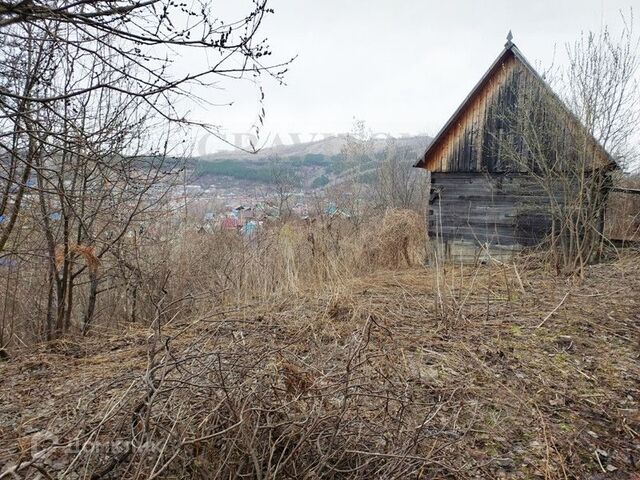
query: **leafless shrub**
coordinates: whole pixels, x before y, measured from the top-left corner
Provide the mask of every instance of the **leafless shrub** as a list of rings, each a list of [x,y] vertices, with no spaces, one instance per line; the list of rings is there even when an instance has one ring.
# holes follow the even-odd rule
[[[180,109],[178,99],[196,95],[196,90],[210,86],[216,80],[234,80],[249,72],[257,78],[262,72],[280,81],[285,67],[264,61],[271,53],[266,43],[256,37],[263,18],[273,12],[264,1],[251,3],[240,16],[223,20],[206,1],[187,4],[156,0],[142,2],[125,0],[83,2],[11,2],[0,5],[0,261],[19,272],[6,278],[1,343],[54,339],[79,328],[88,334],[105,303],[97,297],[126,298],[132,320],[142,298],[163,295],[165,279],[145,284],[140,263],[138,235],[167,211],[166,199],[182,170],[182,156],[187,153],[182,141],[193,126],[203,128],[215,135],[218,127],[193,121]],[[185,52],[207,56],[207,61],[195,62],[186,74],[175,66]],[[33,304],[30,326],[26,324],[26,315],[14,319],[10,316],[29,302]],[[257,123],[261,123],[265,113],[262,109]]]
[[[638,102],[636,75],[640,64],[637,54],[638,39],[632,28],[632,18],[628,21],[623,17],[623,29],[620,39],[614,39],[605,27],[599,34],[589,33],[573,45],[568,46],[569,65],[564,86],[559,88],[564,98],[560,99],[545,85],[527,75],[515,82],[514,87],[517,104],[498,113],[503,127],[496,139],[501,157],[514,171],[524,173],[533,179],[546,197],[548,205],[528,213],[550,215],[550,221],[547,245],[551,261],[559,271],[582,276],[586,265],[600,257],[607,240],[603,233],[608,192],[617,177],[611,174],[615,168],[622,168],[634,161],[632,134],[640,123],[640,106]]]
[[[221,305],[236,305],[264,301],[289,293],[332,285],[336,288],[355,276],[380,269],[419,265],[425,257],[424,226],[421,216],[410,210],[390,210],[384,214],[370,219],[357,227],[349,219],[327,217],[310,220],[294,220],[267,224],[247,238],[236,231],[220,230],[205,232],[187,224],[175,229],[172,221],[155,220],[154,226],[140,233],[137,229],[121,239],[108,254],[98,258],[91,247],[73,244],[64,258],[64,249],[57,248],[57,269],[65,258],[77,269],[86,269],[88,280],[98,275],[100,280],[92,328],[100,330],[118,330],[129,324],[148,324],[157,314],[157,301],[173,306],[165,308],[164,321],[174,317],[184,319],[199,312],[195,306],[199,300],[206,298]],[[26,263],[17,271],[11,266],[4,267],[12,273],[2,278],[0,288],[12,290],[20,294],[5,300],[3,331],[6,339],[17,335],[27,345],[42,334],[32,320],[34,303],[42,314],[46,314],[48,291],[42,286],[46,279],[47,265]],[[75,299],[75,307],[69,314],[69,332],[87,331],[82,315],[92,299],[81,293]]]
[[[377,167],[376,172],[375,194],[377,203],[383,208],[413,209],[417,211],[424,211],[429,189],[429,183],[428,172],[412,168],[415,161],[413,154],[408,150],[399,148],[394,141],[389,141],[384,152],[384,156]]]
[[[329,478],[414,477],[428,471],[446,473],[448,467],[441,462],[439,453],[456,443],[462,435],[448,433],[458,428],[471,429],[475,418],[466,412],[453,417],[439,414],[444,409],[462,409],[465,400],[461,397],[441,398],[437,390],[406,384],[407,379],[421,375],[398,361],[402,353],[390,352],[384,360],[375,352],[391,333],[372,313],[353,312],[351,327],[356,328],[336,352],[331,364],[320,370],[307,365],[293,352],[284,352],[273,336],[275,324],[255,319],[257,328],[245,337],[242,322],[230,323],[214,312],[197,320],[206,326],[184,341],[180,338],[190,327],[165,335],[161,326],[149,341],[147,367],[141,379],[118,378],[107,386],[97,386],[96,399],[108,388],[122,393],[96,410],[91,406],[95,400],[87,397],[77,413],[87,412],[75,429],[63,431],[51,427],[52,444],[37,439],[32,454],[3,472],[21,474],[42,473],[67,476],[89,472],[92,478],[164,478],[184,475],[195,478],[247,476],[253,478]],[[393,388],[404,383],[407,389]],[[390,360],[396,366],[389,371]]]

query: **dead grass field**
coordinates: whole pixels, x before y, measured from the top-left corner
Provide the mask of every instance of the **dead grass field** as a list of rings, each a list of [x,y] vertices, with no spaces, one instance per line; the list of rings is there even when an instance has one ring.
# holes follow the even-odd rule
[[[224,310],[202,301],[190,322],[161,315],[153,328],[101,333],[81,340],[66,339],[0,363],[0,478],[389,478],[640,479],[640,260],[637,255],[590,267],[587,279],[580,285],[537,269],[508,266],[448,268],[438,273],[432,267],[380,272],[327,288],[278,297],[266,304],[232,306]]]

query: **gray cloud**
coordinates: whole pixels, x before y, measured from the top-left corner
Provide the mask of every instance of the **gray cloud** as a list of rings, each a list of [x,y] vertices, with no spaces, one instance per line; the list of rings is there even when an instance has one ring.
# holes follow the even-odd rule
[[[349,130],[354,116],[366,121],[373,130],[397,133],[435,133],[466,95],[501,50],[507,33],[511,28],[515,42],[532,63],[546,67],[564,62],[564,45],[577,39],[582,31],[599,30],[602,24],[619,25],[619,10],[628,10],[635,3],[630,0],[490,0],[417,1],[365,0],[347,1],[273,0],[274,14],[266,20],[263,32],[269,39],[276,58],[298,55],[287,76],[287,87],[265,81],[267,116],[265,130],[276,132],[343,132]],[[208,99],[216,102],[236,100],[232,108],[199,107],[195,109],[196,115],[235,131],[247,131],[256,118],[257,89],[249,82],[228,84],[224,90],[207,93]]]

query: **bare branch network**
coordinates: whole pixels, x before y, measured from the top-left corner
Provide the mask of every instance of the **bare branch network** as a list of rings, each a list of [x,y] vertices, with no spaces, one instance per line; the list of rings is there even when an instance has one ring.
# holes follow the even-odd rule
[[[81,317],[82,331],[87,332],[96,311],[96,298],[115,284],[130,281],[131,252],[138,250],[137,241],[131,242],[132,232],[148,228],[152,219],[167,214],[167,194],[180,177],[185,131],[176,130],[192,126],[204,127],[215,134],[215,126],[189,119],[182,100],[199,100],[195,93],[220,81],[246,78],[256,84],[263,73],[281,83],[288,62],[271,62],[269,44],[258,33],[265,17],[273,12],[265,0],[249,2],[233,16],[218,16],[209,2],[141,1],[103,1],[25,1],[0,3],[0,256],[37,270],[47,264],[42,290],[48,292],[43,308],[44,320],[34,329],[47,340],[69,330],[74,318]],[[197,54],[202,60],[180,71],[182,58]],[[88,297],[79,307],[76,286]],[[261,109],[257,123],[262,124],[265,108]]]

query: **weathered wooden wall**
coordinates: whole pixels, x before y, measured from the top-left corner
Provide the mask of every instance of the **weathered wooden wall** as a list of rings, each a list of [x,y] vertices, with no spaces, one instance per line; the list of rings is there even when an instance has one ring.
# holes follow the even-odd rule
[[[551,230],[550,199],[539,184],[529,176],[522,174],[452,173],[432,173],[429,218],[429,236],[444,242],[465,240],[477,244],[488,244],[492,246],[531,246],[540,242]]]
[[[612,162],[608,155],[521,55],[515,48],[504,51],[428,147],[423,157],[416,166],[435,172],[486,172],[493,173],[538,171],[543,163],[545,168],[571,169],[583,161],[594,167],[600,167]],[[535,135],[529,132],[534,127]]]
[[[434,172],[479,172],[483,170],[497,171],[497,143],[495,137],[501,130],[501,121],[499,115],[507,106],[515,102],[513,93],[517,79],[526,71],[512,55],[506,57],[481,87],[468,100],[447,130],[431,146],[425,167]]]
[[[416,166],[430,170],[432,182],[428,235],[440,241],[438,248],[456,243],[471,251],[479,245],[503,247],[507,250],[536,245],[550,233],[552,225],[551,200],[540,181],[544,179],[547,188],[552,192],[555,207],[571,198],[583,175],[605,173],[613,164],[611,158],[536,72],[510,41],[503,51],[430,145]]]

